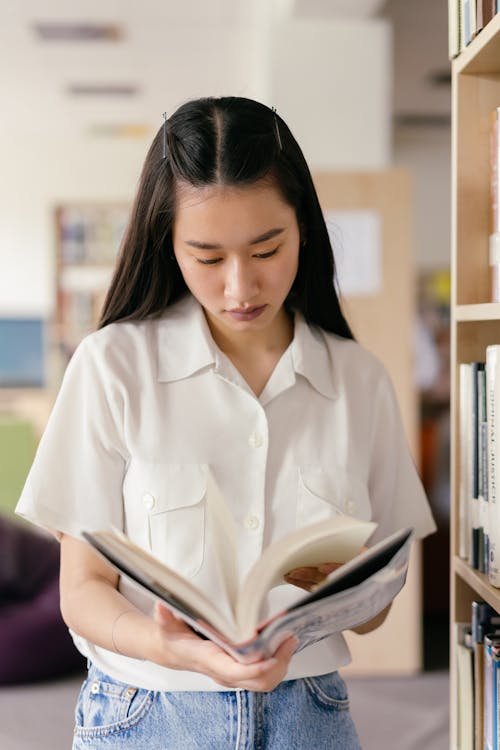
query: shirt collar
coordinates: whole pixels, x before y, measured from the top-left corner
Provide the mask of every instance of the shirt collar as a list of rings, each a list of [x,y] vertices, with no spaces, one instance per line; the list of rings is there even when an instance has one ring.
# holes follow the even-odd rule
[[[217,348],[212,338],[202,308],[193,296],[189,294],[167,309],[164,317],[157,321],[158,378],[160,382],[168,382],[182,379],[190,376],[204,368],[216,366],[219,358]],[[330,351],[324,333],[320,328],[309,326],[298,310],[295,315],[294,337],[291,347],[293,367],[296,373],[304,377],[314,389],[329,399],[334,399],[337,395],[334,370]]]
[[[298,310],[295,314],[295,324],[294,339],[291,346],[293,363],[295,372],[303,376],[313,388],[327,398],[332,399],[337,398],[338,390],[336,383],[335,370],[330,348],[327,343],[325,332],[318,327],[308,325]]]
[[[216,361],[215,345],[211,336],[202,308],[192,296],[189,294],[168,308],[165,316],[158,320],[156,332],[158,363],[158,381],[167,382],[183,379],[206,367],[213,365]]]

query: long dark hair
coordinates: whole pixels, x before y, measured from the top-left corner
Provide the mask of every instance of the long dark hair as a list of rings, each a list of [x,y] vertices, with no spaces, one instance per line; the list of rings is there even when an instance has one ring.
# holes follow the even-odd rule
[[[326,225],[309,169],[301,150],[285,122],[269,108],[253,100],[238,97],[199,98],[182,105],[159,130],[148,152],[113,278],[104,304],[99,328],[119,320],[139,320],[158,315],[188,291],[173,253],[172,230],[175,214],[176,182],[182,181],[197,187],[220,184],[231,186],[251,185],[262,179],[271,180],[288,204],[294,208],[301,231],[301,244],[298,270],[287,304],[301,311],[307,321],[346,338],[354,338],[342,312],[334,281],[334,260]]]

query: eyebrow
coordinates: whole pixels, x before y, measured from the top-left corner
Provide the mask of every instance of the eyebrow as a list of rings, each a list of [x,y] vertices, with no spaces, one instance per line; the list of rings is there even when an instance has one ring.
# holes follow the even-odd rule
[[[285,228],[274,228],[265,232],[254,239],[250,240],[249,245],[256,245],[273,238],[285,231]],[[197,240],[186,240],[185,244],[203,250],[219,250],[223,249],[223,245],[196,241]]]

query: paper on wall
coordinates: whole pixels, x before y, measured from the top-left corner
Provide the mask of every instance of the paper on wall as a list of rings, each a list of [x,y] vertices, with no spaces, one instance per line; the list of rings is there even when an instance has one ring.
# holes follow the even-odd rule
[[[343,296],[360,295],[370,296],[379,294],[383,287],[382,234],[381,217],[378,212],[366,210],[352,210],[348,211],[326,211],[324,215],[334,255],[340,292]]]

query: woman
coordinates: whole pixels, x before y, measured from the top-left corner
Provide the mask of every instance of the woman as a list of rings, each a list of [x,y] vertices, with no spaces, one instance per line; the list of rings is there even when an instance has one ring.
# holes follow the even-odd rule
[[[74,747],[192,748],[295,747],[359,748],[344,685],[336,670],[350,659],[341,634],[294,654],[295,640],[287,640],[271,659],[243,666],[159,607],[152,617],[150,604],[103,563],[78,537],[81,530],[115,525],[225,605],[216,572],[205,503],[206,466],[211,468],[238,525],[239,574],[241,578],[267,544],[293,528],[344,512],[379,522],[374,541],[403,526],[413,526],[418,537],[434,530],[429,509],[407,449],[392,389],[381,365],[354,341],[335,292],[333,258],[323,216],[306,162],[286,123],[267,107],[247,99],[229,97],[188,102],[166,121],[149,150],[115,274],[104,307],[100,329],[81,344],[72,360],[18,508],[20,513],[56,531],[61,539],[61,599],[63,615],[79,647],[92,663],[78,703]],[[306,588],[323,577],[335,561],[325,561],[325,567],[291,571],[287,581]],[[271,592],[273,610],[293,597],[293,586],[283,584]],[[381,623],[381,617],[359,629],[364,633]]]

